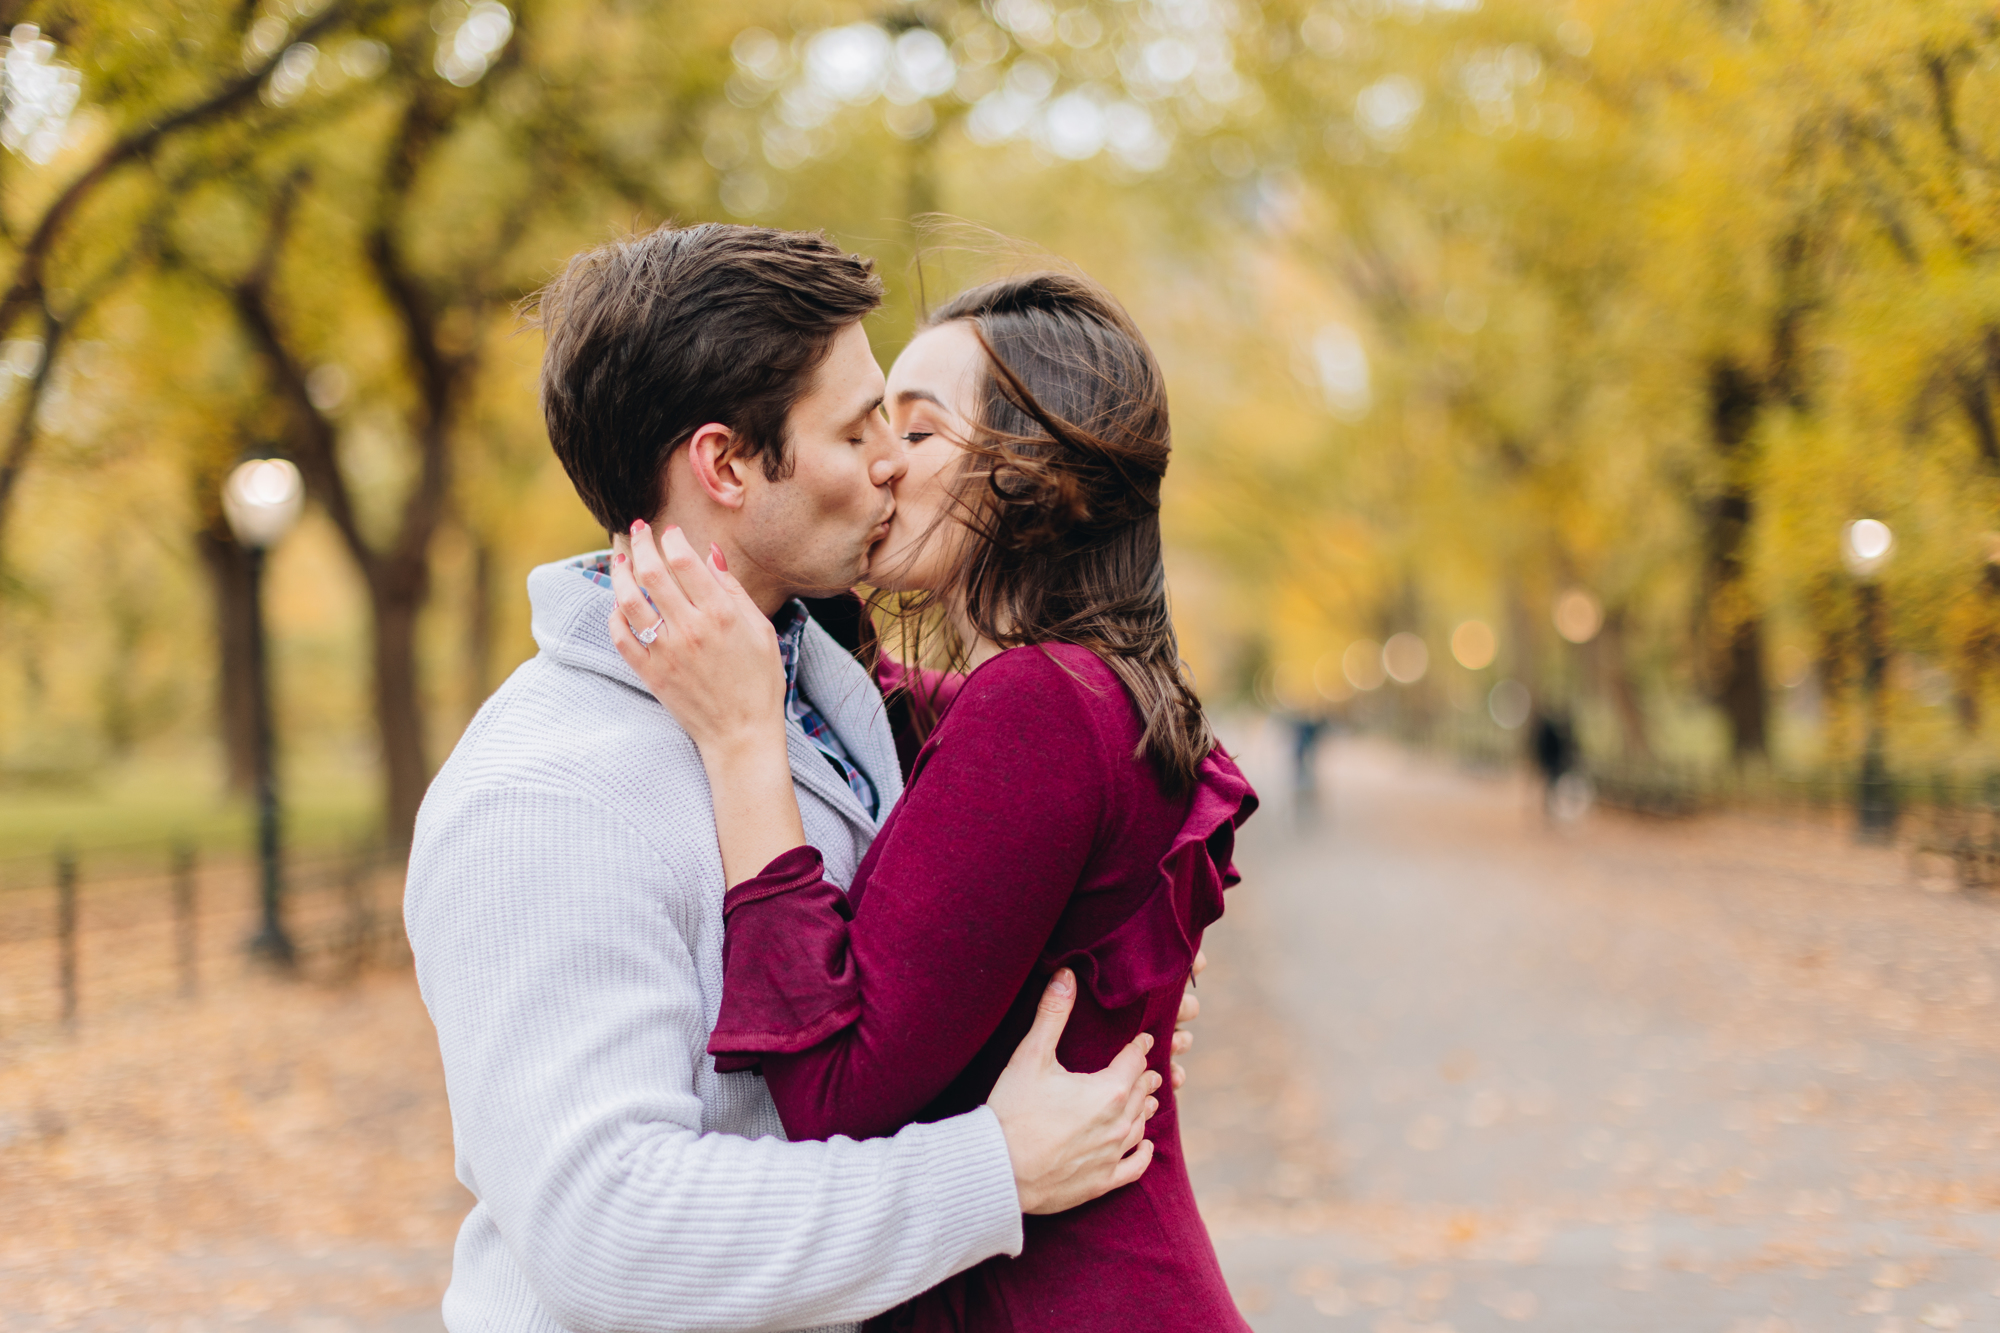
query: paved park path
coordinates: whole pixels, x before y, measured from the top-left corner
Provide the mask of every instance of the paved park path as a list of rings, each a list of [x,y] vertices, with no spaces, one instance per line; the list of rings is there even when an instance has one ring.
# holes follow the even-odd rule
[[[1242,749],[1268,801],[1239,850],[1246,878],[1215,931],[1184,1121],[1198,1188],[1234,1288],[1259,1333],[1548,1330],[1552,1333],[1919,1333],[2000,1329],[2000,905],[1914,881],[1902,854],[1858,850],[1836,829],[1723,818],[1655,824],[1602,814],[1553,832],[1513,781],[1476,777],[1372,743],[1342,741],[1326,755],[1324,809],[1308,823],[1291,810],[1277,737],[1247,735]],[[467,1196],[455,1184],[434,1040],[408,971],[377,972],[351,985],[276,985],[224,967],[235,931],[211,940],[216,965],[200,999],[92,1017],[75,1037],[0,1046],[0,1324],[7,1333],[420,1333],[440,1327],[436,1303]]]
[[[1235,1293],[1259,1333],[1345,1329],[1403,1333],[1534,1328],[1560,1333],[2000,1330],[2000,906],[1914,879],[1904,854],[1855,848],[1837,828],[1718,818],[1664,824],[1605,814],[1553,831],[1516,780],[1476,777],[1369,742],[1341,741],[1325,755],[1319,818],[1295,818],[1274,735],[1249,734],[1242,749],[1267,802],[1239,849],[1246,878],[1214,932],[1186,1114],[1196,1181]]]

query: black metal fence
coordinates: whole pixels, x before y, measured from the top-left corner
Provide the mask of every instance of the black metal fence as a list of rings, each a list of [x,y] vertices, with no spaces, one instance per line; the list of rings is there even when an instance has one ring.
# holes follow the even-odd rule
[[[257,863],[249,854],[202,853],[190,845],[150,843],[0,860],[0,1043],[87,1025],[93,1020],[151,1004],[190,1000],[254,967],[244,947],[259,925]],[[286,862],[285,922],[298,952],[297,975],[306,982],[340,982],[372,968],[404,965],[410,957],[401,922],[402,861],[372,845],[295,855]]]

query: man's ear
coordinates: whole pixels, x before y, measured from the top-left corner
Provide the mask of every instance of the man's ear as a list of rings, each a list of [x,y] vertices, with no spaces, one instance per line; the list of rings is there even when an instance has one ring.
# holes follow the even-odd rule
[[[708,423],[698,428],[685,446],[688,464],[695,482],[712,501],[728,509],[740,509],[746,500],[746,472],[753,462],[742,453],[738,437],[729,428],[718,423]]]

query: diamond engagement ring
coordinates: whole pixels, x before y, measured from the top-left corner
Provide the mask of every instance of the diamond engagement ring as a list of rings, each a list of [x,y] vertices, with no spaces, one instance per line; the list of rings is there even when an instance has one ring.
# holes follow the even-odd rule
[[[636,637],[641,644],[649,646],[655,642],[661,628],[665,625],[665,620],[663,617],[647,628],[634,631]]]

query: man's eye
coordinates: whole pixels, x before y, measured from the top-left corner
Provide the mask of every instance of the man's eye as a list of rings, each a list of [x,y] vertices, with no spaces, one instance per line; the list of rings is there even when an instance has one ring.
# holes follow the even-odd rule
[[[935,433],[926,431],[913,431],[900,437],[907,443],[915,444],[930,437]]]

